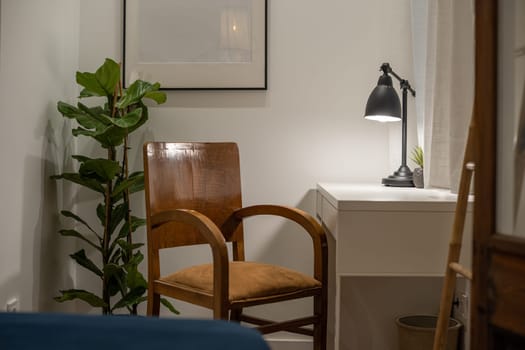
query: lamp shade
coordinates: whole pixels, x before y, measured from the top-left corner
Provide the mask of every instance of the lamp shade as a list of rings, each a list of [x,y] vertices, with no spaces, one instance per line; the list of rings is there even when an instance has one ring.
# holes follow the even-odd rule
[[[392,80],[390,76],[386,74],[384,74],[379,78],[377,86],[373,90],[368,99],[365,110],[365,118],[368,119],[383,122],[397,121],[401,120],[401,106],[399,97],[392,85]]]

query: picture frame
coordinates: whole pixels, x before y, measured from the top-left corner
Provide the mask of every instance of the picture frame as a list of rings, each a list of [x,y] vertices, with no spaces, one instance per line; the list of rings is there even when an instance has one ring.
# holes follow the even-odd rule
[[[138,79],[159,82],[163,90],[221,90],[226,89],[247,90],[267,90],[267,0],[123,0],[123,84],[125,88]]]

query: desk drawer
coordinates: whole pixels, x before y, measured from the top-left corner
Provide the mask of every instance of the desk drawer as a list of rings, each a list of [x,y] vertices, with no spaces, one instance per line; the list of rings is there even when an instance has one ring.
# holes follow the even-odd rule
[[[317,195],[317,201],[316,206],[317,216],[321,222],[324,226],[335,239],[337,239],[337,212],[336,208],[332,206],[330,202],[328,201],[318,192]]]

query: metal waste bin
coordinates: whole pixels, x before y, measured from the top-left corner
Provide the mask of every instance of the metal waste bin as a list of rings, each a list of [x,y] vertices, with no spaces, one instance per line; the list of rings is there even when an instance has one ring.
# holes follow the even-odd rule
[[[399,317],[396,320],[398,331],[398,350],[432,350],[437,321],[437,316],[423,315],[411,315]],[[457,350],[460,331],[462,324],[457,320],[450,318],[449,321],[447,339],[447,350]]]

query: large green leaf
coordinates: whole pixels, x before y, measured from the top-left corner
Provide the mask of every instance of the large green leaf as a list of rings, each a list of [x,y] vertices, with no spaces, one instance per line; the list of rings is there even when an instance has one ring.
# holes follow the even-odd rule
[[[139,251],[137,251],[133,256],[133,260],[132,258],[131,263],[137,265],[137,266],[143,261],[144,257],[144,255]]]
[[[128,178],[131,179],[138,178],[138,180],[137,181],[133,181],[132,185],[129,188],[129,192],[130,194],[138,192],[144,190],[144,172],[142,171],[138,171],[131,174],[130,174]]]
[[[103,65],[99,67],[95,73],[85,72],[77,72],[76,77],[76,82],[84,88],[79,97],[100,96],[109,96],[113,95],[116,87],[120,79],[120,66],[114,61],[110,59],[106,59]]]
[[[138,243],[140,244],[130,244],[125,241],[120,239],[121,240],[117,240],[117,244],[118,244],[120,248],[119,250],[121,257],[122,262],[124,263],[124,267],[128,272],[133,270],[138,268],[136,267],[143,261],[144,257],[140,251],[133,253],[134,250],[139,248],[144,244]]]
[[[129,234],[136,231],[136,229],[142,226],[146,225],[146,220],[142,218],[131,216],[131,222],[126,222],[122,227],[119,233],[118,238],[123,238],[127,236]],[[130,231],[130,227],[131,225],[131,229]]]
[[[100,121],[96,119],[91,115],[83,111],[78,108],[66,103],[62,102],[58,102],[57,107],[58,111],[64,116],[71,119],[75,119],[78,123],[78,124],[87,129],[91,129],[100,128],[104,125],[100,123]]]
[[[147,98],[153,100],[158,104],[162,104],[166,102],[167,98],[166,94],[164,92],[156,91],[151,91],[153,92],[149,92],[144,95],[144,98]]]
[[[79,102],[78,107],[81,111],[90,116],[99,123],[96,128],[98,130],[102,130],[111,123],[107,120],[106,116],[112,113],[107,108],[103,108],[99,106],[89,107]]]
[[[83,136],[87,136],[95,138],[100,132],[101,131],[93,130],[88,130],[84,128],[79,127],[77,128],[72,130],[73,137],[74,136],[78,136],[82,135]]]
[[[143,301],[142,297],[147,290],[148,284],[142,274],[138,269],[138,265],[142,262],[144,257],[140,251],[139,251],[131,258],[129,262],[123,265],[127,273],[126,276],[126,287],[127,293],[123,297],[113,308],[118,308],[132,305],[137,304]]]
[[[64,173],[63,174],[51,176],[52,179],[64,179],[78,184],[86,187],[90,189],[103,194],[105,191],[104,187],[95,179],[87,178],[82,177],[79,173]]]
[[[80,97],[102,96],[106,96],[106,92],[97,79],[95,74],[90,72],[76,72],[76,82],[85,88],[80,92]]]
[[[105,265],[104,272],[108,279],[108,290],[111,296],[113,296],[120,292],[121,294],[125,293],[126,289],[125,281],[126,277],[125,271],[122,267],[115,263],[110,263]]]
[[[86,242],[90,245],[97,249],[98,251],[102,252],[102,248],[98,245],[94,243],[79,232],[75,230],[71,229],[63,229],[58,232],[63,236],[71,237],[75,237],[80,239]]]
[[[142,262],[143,257],[139,260],[135,260],[130,264],[125,265],[127,272],[127,285],[129,289],[142,288],[147,289],[148,285],[147,281],[142,274],[138,269],[138,265]]]
[[[126,129],[134,127],[141,120],[142,116],[142,108],[138,108],[133,111],[127,114],[122,117],[114,118],[104,115],[102,116],[107,119],[106,120],[107,122],[112,124],[120,128]]]
[[[89,159],[84,161],[79,168],[79,172],[82,177],[96,179],[97,181],[105,183],[114,180],[116,176],[120,173],[121,169],[119,162],[101,158],[96,159]]]
[[[117,244],[124,250],[128,251],[132,251],[141,247],[145,245],[142,243],[129,243],[126,241],[122,239],[118,239],[120,240],[117,240]],[[143,256],[140,260],[141,261],[135,261],[136,264],[138,264],[143,260]]]
[[[86,256],[85,251],[83,248],[82,250],[70,255],[71,258],[75,260],[78,264],[96,274],[97,276],[102,277],[103,275],[102,271]]]
[[[138,304],[139,300],[143,300],[143,296],[147,289],[147,286],[146,288],[142,287],[138,287],[133,289],[132,289],[120,300],[112,307],[112,311],[116,310],[117,309],[129,306],[136,304]]]
[[[79,109],[83,111],[83,112],[98,118],[99,114],[109,114],[110,112],[108,108],[107,107],[107,102],[104,106],[104,108],[99,105],[93,106],[89,106],[85,105],[78,101],[77,105]],[[102,118],[98,120],[102,122],[105,120]]]
[[[130,193],[134,193],[130,190],[135,189],[136,191],[137,186],[143,188],[144,184],[144,175],[141,171],[140,173],[134,173],[132,177],[131,174],[126,180],[122,181],[116,185],[111,196],[115,199],[119,197],[122,193],[124,191],[129,188],[130,192]]]
[[[62,210],[61,213],[63,216],[74,219],[76,221],[82,224],[92,232],[98,236],[99,239],[100,237],[96,232],[96,231],[92,229],[90,225],[84,220],[80,217],[72,212],[67,210]]]
[[[83,89],[82,89],[78,97],[81,98],[97,96],[103,96],[98,93],[95,93],[85,88]],[[77,80],[78,82],[78,77]]]
[[[113,123],[117,126],[121,127],[122,128],[133,128],[142,118],[142,114],[143,110],[142,108],[138,108],[120,118],[113,118]]]
[[[107,148],[119,146],[123,143],[124,139],[127,135],[128,131],[112,124],[101,130],[87,130],[83,128],[77,128],[72,131],[73,136],[77,136],[82,135],[91,137],[95,139],[100,143],[103,148]]]
[[[123,267],[122,267],[117,264],[113,263],[109,263],[104,266],[104,274],[108,277],[124,272],[124,271]]]
[[[125,218],[128,214],[129,206],[125,203],[121,203],[115,207],[112,212],[111,216],[111,220],[109,230],[110,236],[112,235],[114,231],[117,227]]]
[[[70,301],[70,300],[79,299],[85,302],[94,307],[103,307],[108,306],[101,298],[94,294],[85,290],[77,289],[70,289],[68,290],[61,290],[59,291],[62,295],[53,299],[59,302]]]
[[[111,296],[113,296],[120,292],[121,294],[125,293],[126,287],[126,272],[123,267],[119,265],[118,261],[114,261],[106,264],[103,269],[105,277],[108,283],[107,284],[108,290]]]
[[[120,80],[120,65],[114,61],[106,57],[104,64],[100,67],[99,67],[95,73],[95,75],[99,83],[105,91],[107,96],[113,95],[118,84]]]
[[[134,104],[138,103],[146,94],[150,94],[157,91],[160,87],[159,83],[152,84],[141,80],[137,80],[131,84],[120,99],[116,104],[118,108],[123,109]],[[153,93],[152,99],[155,98],[157,100],[162,101],[162,98],[154,94]]]
[[[134,193],[139,192],[144,190],[144,175],[143,171],[139,171],[133,173],[129,175],[127,179],[118,178],[113,189],[112,199],[117,202],[123,199],[123,196],[126,190],[130,195]]]
[[[123,129],[114,125],[112,125],[94,137],[100,143],[102,147],[106,148],[115,147],[123,144],[124,140],[128,133],[127,129]]]
[[[129,134],[130,134],[139,128],[144,124],[146,123],[149,117],[149,113],[147,107],[141,102],[137,103],[134,108],[141,108],[142,112],[140,120],[133,126],[127,129],[128,133]]]
[[[167,309],[173,313],[179,315],[177,314],[181,314],[180,313],[168,300],[164,298],[160,298],[160,300],[161,304],[167,308]]]
[[[122,279],[118,278],[118,276],[112,276],[108,281],[108,291],[110,295],[112,297],[120,293],[122,294],[123,288],[125,288],[123,282],[122,284]]]

